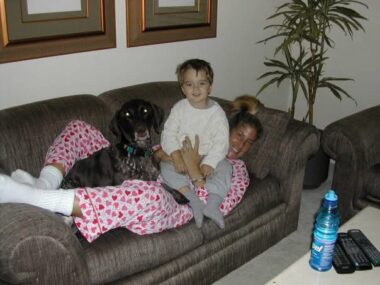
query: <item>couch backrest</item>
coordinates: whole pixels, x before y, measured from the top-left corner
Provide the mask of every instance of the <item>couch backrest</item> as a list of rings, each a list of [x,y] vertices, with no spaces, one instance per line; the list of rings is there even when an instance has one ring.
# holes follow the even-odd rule
[[[0,111],[0,170],[9,173],[17,168],[21,168],[37,175],[42,166],[47,149],[66,124],[73,119],[81,119],[92,124],[103,132],[107,138],[112,140],[113,137],[109,130],[109,124],[113,115],[123,104],[129,100],[138,98],[146,100],[158,105],[164,110],[166,119],[172,106],[183,97],[180,87],[176,81],[169,81],[165,82],[152,82],[110,90],[97,96],[91,95],[77,95],[42,101],[11,108]],[[262,136],[254,145],[250,153],[243,157],[248,167],[249,171],[259,178],[264,178],[268,173],[272,164],[275,163],[276,156],[281,139],[286,130],[289,119],[288,113],[263,107],[257,114],[263,126],[264,131]],[[230,107],[228,100],[214,98],[219,102],[229,116]],[[159,136],[157,135],[153,139],[159,142]]]
[[[258,178],[262,179],[267,176],[271,168],[276,162],[276,158],[279,147],[287,128],[290,118],[289,113],[282,111],[264,107],[260,109],[256,115],[260,121],[263,127],[263,133],[259,140],[256,141],[248,155],[245,155],[244,159],[250,172],[251,172]]]
[[[42,167],[46,152],[54,139],[60,132],[68,122],[74,119],[82,119],[92,124],[101,130],[108,137],[108,125],[111,117],[111,113],[103,101],[93,95],[75,95],[42,101],[1,110],[0,111],[0,171],[4,172],[8,174],[18,168],[31,172],[33,175],[37,175]]]
[[[258,178],[262,179],[266,177],[268,174],[272,165],[276,162],[276,156],[283,136],[286,131],[290,118],[289,113],[265,107],[261,107],[256,115],[263,127],[263,133],[259,140],[254,143],[250,152],[246,155],[243,158],[248,168],[249,172]],[[231,102],[223,99],[215,98],[229,116],[231,112]]]
[[[146,83],[110,90],[100,94],[98,97],[105,102],[108,106],[112,113],[114,113],[126,102],[132,99],[143,99],[155,104],[164,109],[166,117],[168,115],[170,110],[173,105],[178,101],[184,97],[182,94],[180,87],[178,83],[174,81],[168,81],[166,82],[154,82]]]
[[[264,130],[262,136],[254,145],[251,152],[243,157],[248,167],[249,171],[259,178],[264,178],[269,172],[271,165],[275,163],[276,155],[281,140],[286,130],[290,118],[289,113],[269,108],[261,108],[257,115],[261,122]],[[165,110],[165,118],[167,117],[172,106],[178,101],[184,97],[178,83],[174,81],[169,81],[165,82],[154,82],[141,84],[112,90],[103,93],[98,96],[110,107],[111,112],[115,112],[127,101],[131,99],[138,98],[146,100],[156,104]],[[230,113],[230,101],[223,99],[213,97],[222,107],[226,112],[228,117]]]

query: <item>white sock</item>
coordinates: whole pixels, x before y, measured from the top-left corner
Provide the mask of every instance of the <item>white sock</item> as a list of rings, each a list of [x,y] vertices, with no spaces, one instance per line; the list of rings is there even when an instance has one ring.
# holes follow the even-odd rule
[[[68,216],[72,214],[75,196],[74,190],[54,190],[46,191],[43,189],[33,188],[32,186],[24,184],[14,181],[11,177],[4,175],[0,174],[0,203],[24,203],[36,206],[42,208]]]
[[[18,169],[11,174],[12,179],[20,183],[27,184],[35,187],[41,189],[58,189],[62,181],[63,177],[61,172],[55,166],[47,165],[41,170],[39,178],[36,178],[24,170]]]
[[[35,183],[37,179],[27,172],[23,170],[19,169],[17,169],[11,173],[11,178],[16,181],[20,183],[31,185],[33,186]]]

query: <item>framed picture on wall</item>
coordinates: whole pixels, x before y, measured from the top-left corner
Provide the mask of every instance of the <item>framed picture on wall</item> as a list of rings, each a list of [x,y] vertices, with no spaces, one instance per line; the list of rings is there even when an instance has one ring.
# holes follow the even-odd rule
[[[216,37],[217,19],[217,0],[126,0],[127,14],[127,46],[130,47],[170,42],[199,39]]]
[[[79,52],[99,49],[112,48],[116,46],[115,22],[115,0],[109,0],[0,0],[0,15],[1,19],[0,26],[0,63]]]

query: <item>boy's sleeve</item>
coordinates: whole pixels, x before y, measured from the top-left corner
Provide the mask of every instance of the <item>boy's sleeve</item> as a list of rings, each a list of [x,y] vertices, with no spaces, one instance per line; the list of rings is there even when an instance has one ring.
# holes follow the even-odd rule
[[[202,161],[202,164],[207,164],[215,169],[218,163],[225,158],[228,152],[229,146],[229,126],[227,118],[224,111],[220,107],[217,113],[210,122],[210,126],[212,146],[209,152]]]

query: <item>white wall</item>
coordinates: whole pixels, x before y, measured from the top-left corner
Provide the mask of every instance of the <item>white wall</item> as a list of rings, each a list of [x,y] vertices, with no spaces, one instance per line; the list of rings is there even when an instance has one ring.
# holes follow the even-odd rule
[[[219,0],[218,11],[217,38],[197,40],[130,48],[126,48],[126,23],[125,0],[116,0],[116,16],[117,48],[37,59],[4,64],[0,64],[0,109],[40,100],[62,96],[84,93],[97,94],[110,89],[151,81],[170,80],[176,80],[175,73],[176,65],[188,58],[198,57],[210,61],[215,71],[215,81],[212,95],[224,98],[233,98],[244,93],[255,94],[259,85],[255,80],[259,75],[263,66],[262,62],[265,54],[264,46],[254,44],[264,37],[263,32],[264,19],[273,12],[273,7],[278,0],[262,1],[240,0],[235,1]],[[287,96],[269,96],[262,99],[269,102],[274,97],[273,107],[284,108],[287,103]]]
[[[215,71],[214,96],[231,99],[238,95],[246,93],[255,94],[262,83],[255,80],[264,70],[263,63],[265,56],[272,56],[273,44],[259,45],[255,43],[265,37],[264,26],[268,24],[265,20],[284,0],[253,1],[249,0],[218,0],[218,29],[216,38],[130,48],[126,48],[126,33],[125,0],[116,0],[116,16],[117,48],[72,54],[4,64],[0,64],[0,109],[40,100],[82,93],[98,94],[110,89],[151,81],[176,80],[174,72],[177,64],[188,58],[197,57],[210,61]],[[338,101],[328,93],[322,94],[317,100],[315,125],[321,127],[344,116],[373,105],[380,104],[380,91],[376,81],[379,80],[380,40],[378,36],[380,16],[380,1],[368,0],[369,10],[362,11],[370,20],[365,25],[367,33],[357,33],[353,41],[342,36],[336,41],[337,48],[330,55],[332,62],[328,72],[332,75],[356,78],[355,82],[343,85],[358,100],[358,108],[349,100]],[[273,88],[258,97],[269,107],[287,110],[289,95],[289,86],[285,84],[279,89]]]

